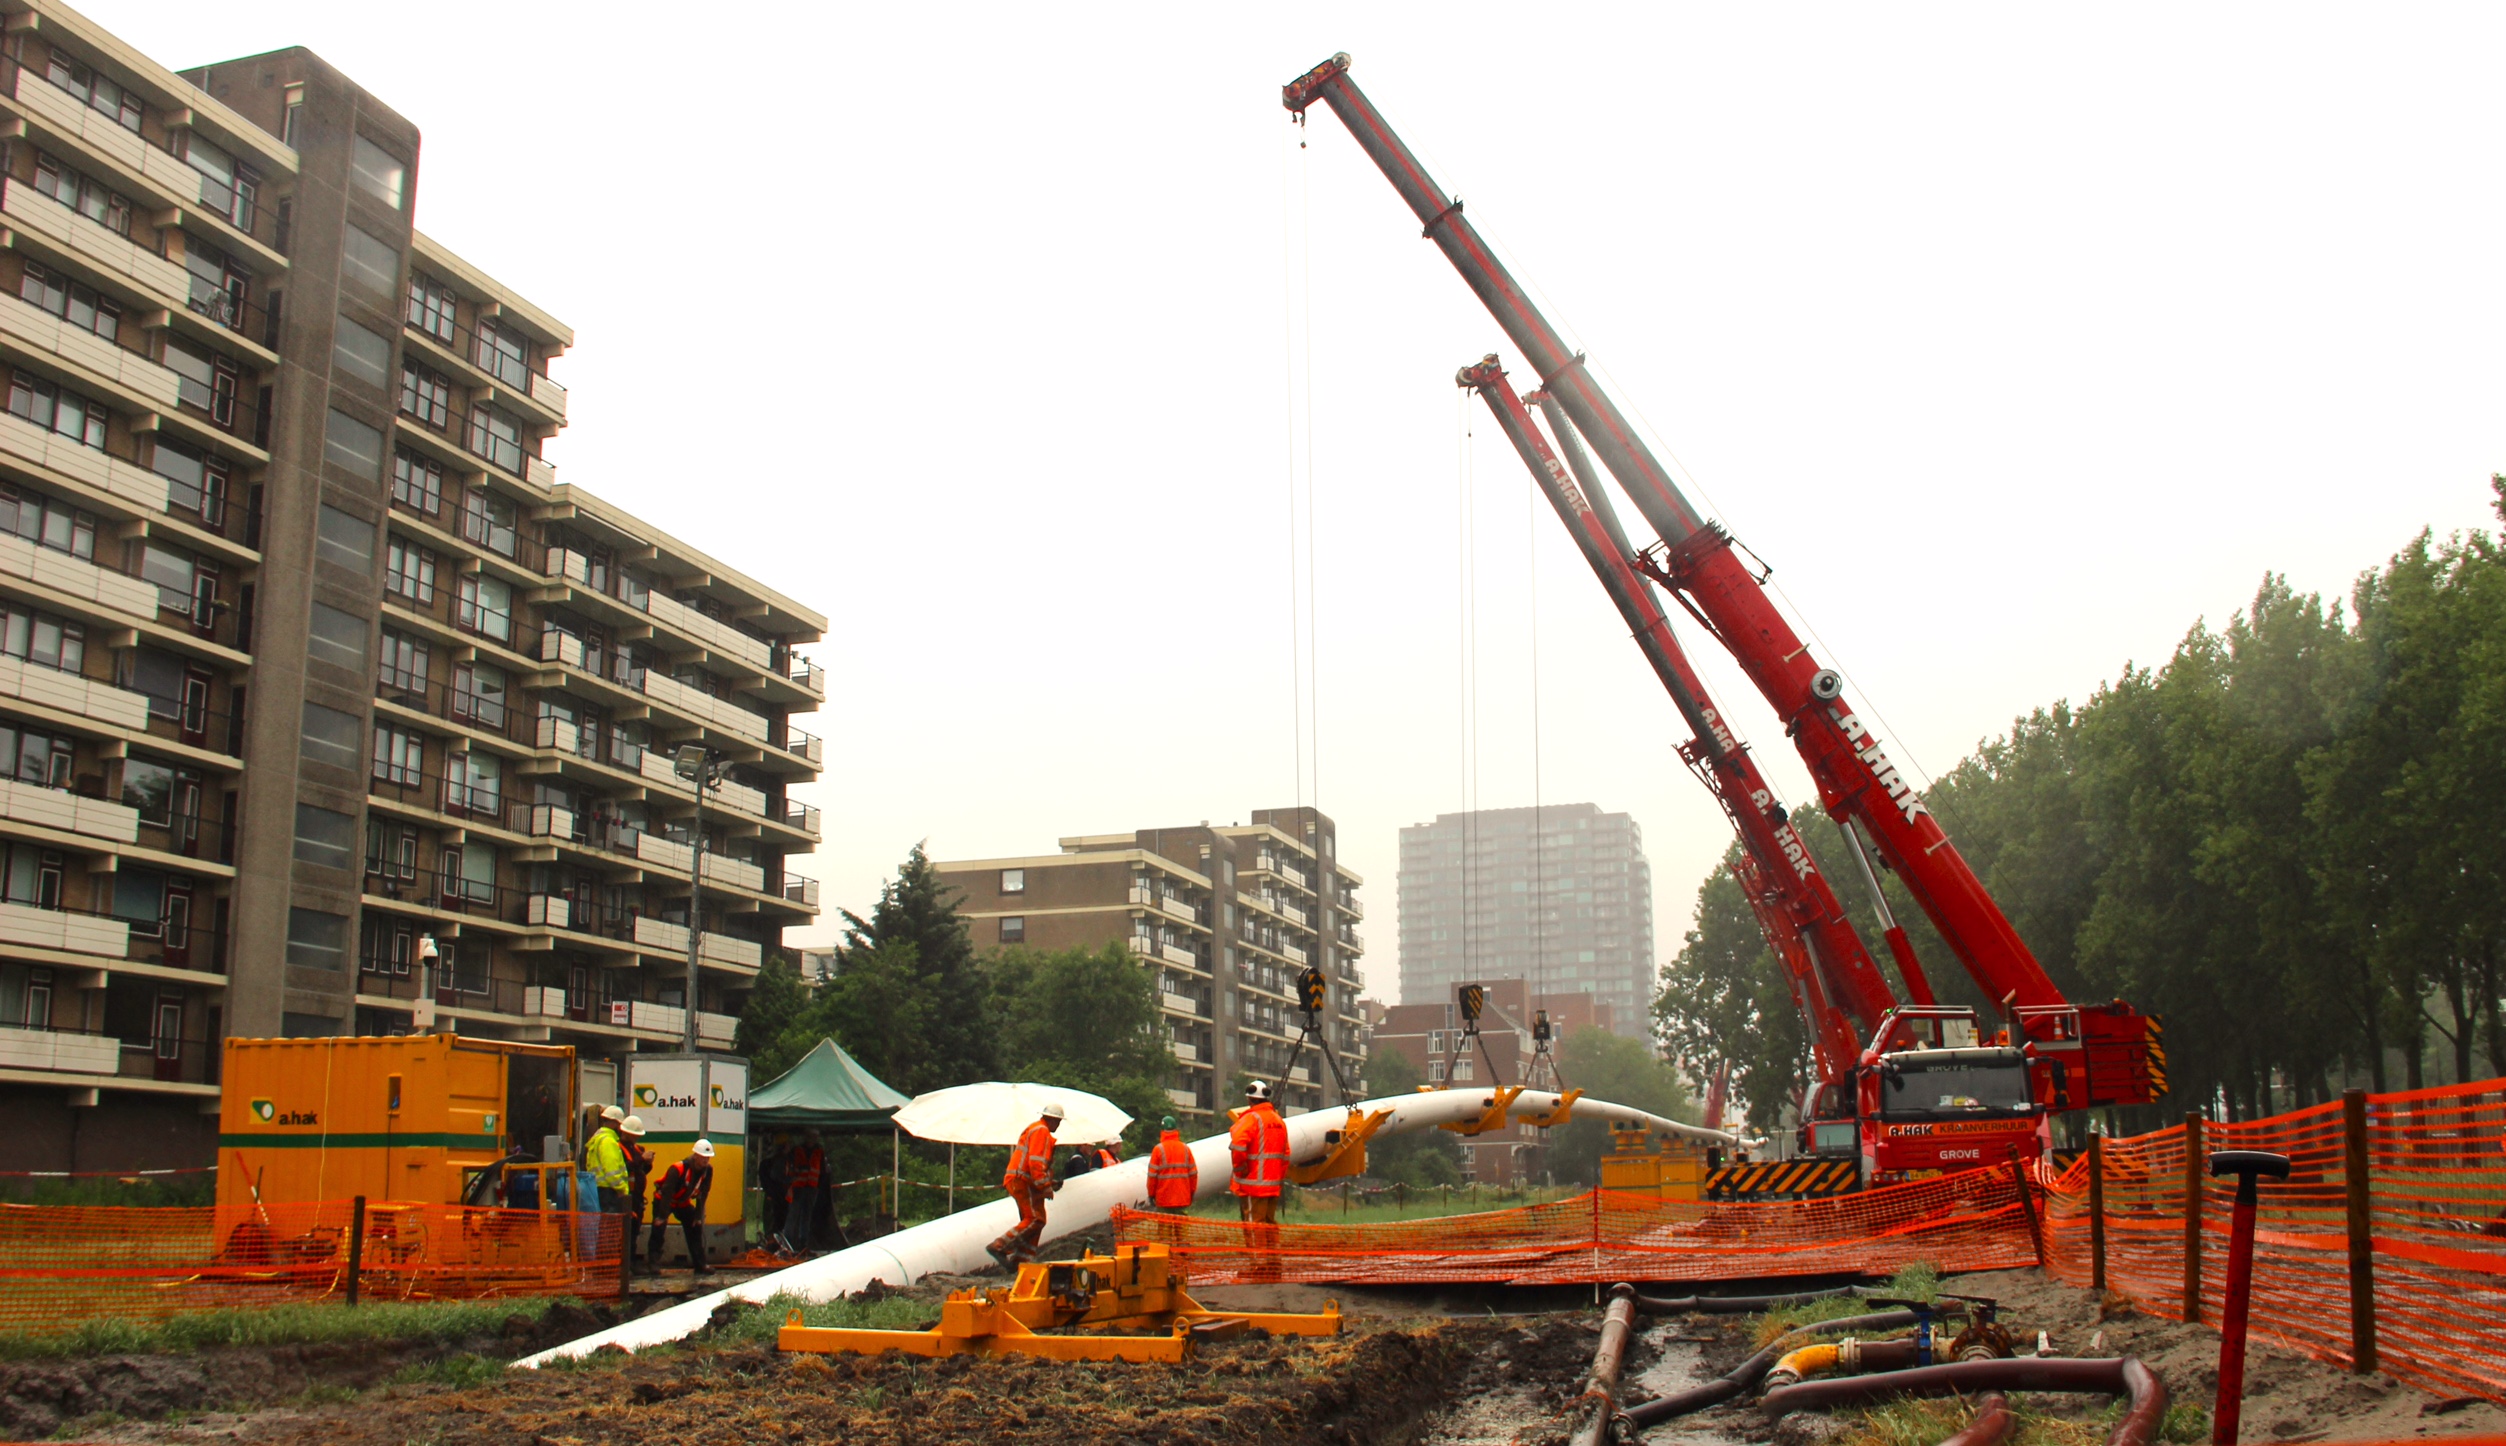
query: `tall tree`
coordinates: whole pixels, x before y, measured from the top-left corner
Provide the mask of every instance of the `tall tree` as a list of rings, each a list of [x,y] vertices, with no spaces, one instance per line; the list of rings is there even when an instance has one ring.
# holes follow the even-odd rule
[[[956,906],[960,892],[944,883],[919,842],[883,890],[868,919],[845,910],[846,934],[835,961],[838,983],[853,966],[855,956],[875,953],[893,965],[909,960],[916,973],[915,995],[926,1004],[915,1037],[896,1046],[913,1056],[907,1077],[924,1082],[913,1089],[997,1077],[1000,1061],[984,1007],[984,980],[976,961],[969,928]]]

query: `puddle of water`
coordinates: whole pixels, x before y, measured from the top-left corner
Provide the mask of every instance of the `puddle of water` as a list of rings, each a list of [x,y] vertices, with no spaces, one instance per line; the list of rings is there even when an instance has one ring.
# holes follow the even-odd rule
[[[1629,1378],[1628,1385],[1656,1398],[1702,1383],[1716,1374],[1706,1369],[1702,1344],[1673,1338],[1661,1340],[1661,1356],[1642,1371]],[[1747,1438],[1708,1426],[1693,1417],[1669,1421],[1640,1435],[1646,1446],[1740,1446]]]

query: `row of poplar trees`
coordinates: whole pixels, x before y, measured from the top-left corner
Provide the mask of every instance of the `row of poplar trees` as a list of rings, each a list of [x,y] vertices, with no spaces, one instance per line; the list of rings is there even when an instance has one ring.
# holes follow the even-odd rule
[[[2481,1079],[2506,1072],[2506,544],[2479,530],[2442,538],[2423,533],[2338,601],[2295,591],[2275,574],[2223,629],[2197,623],[2160,666],[2129,666],[2082,704],[2039,707],[1965,759],[1926,794],[1929,806],[2058,985],[2077,1002],[2124,998],[2165,1019],[2172,1095],[2116,1123],[2140,1129],[2197,1109],[2244,1119],[2321,1100],[2349,1085],[2384,1089]],[[1695,923],[1666,975],[1655,1013],[1666,1048],[1700,1076],[1722,1066],[1754,1122],[1771,1125],[1807,1079],[1808,1035],[1727,864],[1701,887]],[[1945,1002],[1984,1003],[1893,876],[1884,884]],[[1805,834],[1875,948],[1881,936],[1840,837],[1804,812]],[[2492,479],[2501,522],[2506,522],[2506,479]]]

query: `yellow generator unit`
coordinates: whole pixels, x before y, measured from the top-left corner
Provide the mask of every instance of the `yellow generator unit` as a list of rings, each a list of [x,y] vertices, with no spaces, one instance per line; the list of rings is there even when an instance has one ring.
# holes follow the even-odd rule
[[[1600,1179],[1603,1190],[1652,1194],[1667,1200],[1694,1201],[1700,1199],[1711,1163],[1702,1148],[1682,1139],[1654,1145],[1645,1126],[1612,1126],[1613,1152],[1600,1160]]]
[[[578,1085],[575,1052],[569,1047],[432,1035],[227,1040],[224,1047],[217,1202],[227,1207],[261,1204],[349,1199],[457,1205],[481,1172],[495,1173],[512,1145],[522,1146],[524,1160],[539,1162],[551,1147],[570,1154]]]

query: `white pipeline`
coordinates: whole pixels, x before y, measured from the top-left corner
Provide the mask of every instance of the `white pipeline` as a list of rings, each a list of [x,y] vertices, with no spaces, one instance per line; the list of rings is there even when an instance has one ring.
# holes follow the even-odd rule
[[[1016,1203],[1004,1197],[688,1301],[524,1358],[514,1364],[534,1368],[557,1358],[581,1356],[611,1344],[631,1352],[681,1339],[704,1327],[717,1307],[727,1301],[762,1303],[778,1293],[811,1302],[832,1300],[862,1289],[875,1279],[902,1286],[934,1273],[967,1274],[992,1266],[984,1247],[1016,1223]],[[1046,1241],[1103,1224],[1115,1207],[1147,1205],[1146,1155],[1069,1180],[1047,1204]],[[1355,1111],[1393,1110],[1377,1136],[1477,1119],[1494,1103],[1492,1093],[1484,1089],[1425,1092],[1360,1103]],[[1572,1116],[1637,1124],[1733,1149],[1742,1142],[1730,1132],[1706,1130],[1614,1103],[1578,1098]],[[1287,1118],[1292,1159],[1318,1161],[1327,1151],[1326,1133],[1340,1129],[1351,1111],[1336,1106]],[[1192,1143],[1201,1199],[1225,1192],[1231,1175],[1227,1135],[1220,1134]],[[1554,1092],[1526,1091],[1514,1102],[1513,1112],[1544,1116],[1555,1109],[1558,1097]]]

